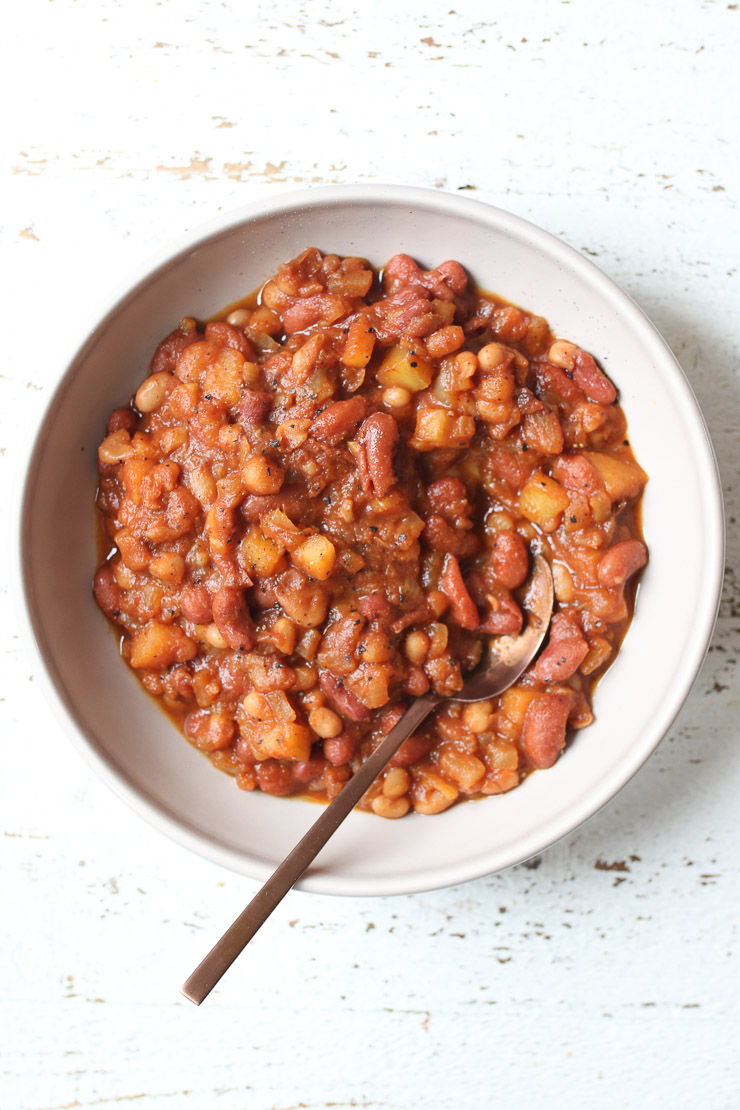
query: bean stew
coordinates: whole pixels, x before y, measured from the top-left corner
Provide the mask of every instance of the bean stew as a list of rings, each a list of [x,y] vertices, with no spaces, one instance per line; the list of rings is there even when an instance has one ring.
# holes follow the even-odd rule
[[[364,259],[309,250],[279,267],[258,292],[209,323],[186,316],[155,350],[148,373],[129,405],[112,411],[98,454],[101,561],[93,581],[96,603],[121,632],[122,657],[195,745],[244,790],[333,798],[400,716],[410,698],[431,690],[452,697],[406,742],[365,796],[362,806],[383,817],[439,813],[462,798],[509,792],[532,770],[552,767],[572,734],[592,723],[592,687],[616,654],[632,617],[637,574],[647,561],[638,512],[647,476],[634,459],[615,386],[589,352],[551,333],[547,320],[476,289],[459,263],[449,260],[428,271],[399,253],[377,274]],[[453,698],[493,637],[518,633],[523,621],[519,595],[535,551],[552,565],[557,602],[546,646],[519,681],[499,698],[464,706]]]

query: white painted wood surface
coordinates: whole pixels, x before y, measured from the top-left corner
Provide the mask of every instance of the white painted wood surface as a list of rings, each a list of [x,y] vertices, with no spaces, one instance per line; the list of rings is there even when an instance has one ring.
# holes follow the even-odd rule
[[[729,568],[719,623],[707,664],[679,720],[653,759],[606,810],[530,866],[435,894],[365,901],[292,894],[206,1006],[198,1011],[178,996],[178,985],[256,886],[193,857],[145,827],[90,776],[42,704],[16,634],[3,551],[0,692],[1,892],[0,1109],[38,1110],[135,1104],[143,1108],[239,1110],[583,1107],[736,1107],[738,1103],[738,794],[740,779],[738,538],[740,386],[739,224],[737,202],[740,9],[725,0],[517,3],[429,0],[428,4],[260,3],[28,0],[5,14],[2,242],[4,311],[0,387],[1,532],[9,531],[10,490],[32,418],[61,370],[57,352],[68,349],[120,274],[156,246],[230,205],[296,185],[374,180],[462,189],[533,220],[589,254],[645,307],[681,358],[705,411],[720,459],[728,508]]]

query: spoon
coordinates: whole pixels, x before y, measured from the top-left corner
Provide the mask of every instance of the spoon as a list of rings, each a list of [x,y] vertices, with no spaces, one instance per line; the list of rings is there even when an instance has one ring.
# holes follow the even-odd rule
[[[312,826],[182,986],[181,993],[196,1005],[200,1005],[265,921],[301,876],[401,745],[444,698],[430,692],[414,700],[398,722],[327,807]],[[525,670],[537,652],[548,629],[553,605],[553,581],[549,565],[541,555],[536,555],[523,603],[528,618],[527,625],[519,635],[492,637],[488,659],[481,662],[467,677],[461,691],[454,694],[454,700],[469,703],[494,697],[504,692]]]

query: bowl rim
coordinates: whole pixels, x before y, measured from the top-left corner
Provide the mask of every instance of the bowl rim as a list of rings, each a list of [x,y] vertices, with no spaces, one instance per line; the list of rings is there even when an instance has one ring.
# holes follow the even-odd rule
[[[707,539],[706,582],[697,619],[698,633],[687,648],[670,695],[615,770],[598,781],[575,806],[553,817],[507,852],[493,848],[486,853],[435,871],[423,870],[415,881],[407,875],[382,879],[334,875],[327,869],[305,877],[295,888],[316,893],[373,896],[422,892],[467,882],[521,863],[563,839],[604,807],[635,775],[669,730],[690,693],[708,650],[719,608],[724,572],[725,542],[724,509],[719,468],[702,411],[689,382],[670,347],[639,305],[592,261],[558,237],[519,216],[480,200],[428,188],[373,183],[369,184],[320,186],[270,195],[239,206],[201,224],[151,253],[119,280],[76,332],[81,338],[59,357],[62,369],[45,403],[41,407],[19,463],[11,539],[11,585],[22,641],[46,699],[67,737],[91,769],[127,806],[171,840],[211,862],[256,880],[267,878],[270,869],[234,849],[186,826],[123,776],[111,758],[96,749],[53,678],[43,650],[43,631],[34,620],[30,595],[32,587],[24,567],[23,550],[41,441],[56,404],[96,336],[127,303],[157,280],[160,271],[205,243],[258,219],[345,203],[426,209],[480,222],[509,234],[566,265],[619,309],[653,359],[669,370],[682,411],[691,415],[695,428],[696,469],[711,525]]]

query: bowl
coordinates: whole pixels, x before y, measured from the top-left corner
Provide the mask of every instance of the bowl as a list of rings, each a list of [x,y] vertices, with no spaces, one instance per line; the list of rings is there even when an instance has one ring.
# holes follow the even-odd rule
[[[28,645],[47,696],[74,744],[103,781],[155,827],[206,858],[256,879],[265,879],[316,818],[318,809],[304,801],[243,792],[185,741],[119,658],[118,640],[92,600],[91,580],[96,561],[93,505],[96,451],[110,409],[126,401],[143,378],[153,349],[184,314],[205,318],[257,287],[278,265],[311,244],[335,253],[365,255],[377,266],[400,250],[430,267],[450,257],[461,261],[479,285],[547,318],[553,330],[593,352],[619,387],[636,456],[650,476],[642,510],[650,560],[639,588],[635,617],[621,651],[595,692],[595,723],[575,739],[552,770],[534,773],[511,793],[458,805],[432,818],[412,815],[393,823],[359,811],[350,816],[302,880],[302,889],[325,893],[376,895],[433,889],[492,873],[527,859],[572,831],[612,798],[636,772],[664,736],[687,696],[706,652],[717,612],[723,568],[723,515],[716,461],[697,402],[672,352],[638,306],[591,262],[543,230],[484,203],[429,190],[373,185],[314,189],[262,200],[238,209],[170,247],[116,295],[62,373],[32,446],[21,501],[16,567]]]

